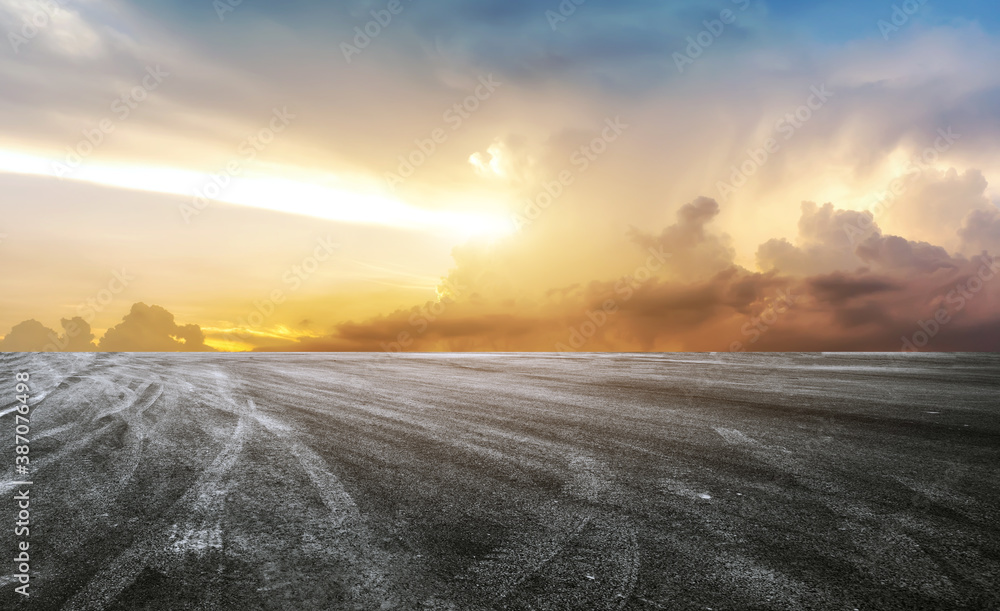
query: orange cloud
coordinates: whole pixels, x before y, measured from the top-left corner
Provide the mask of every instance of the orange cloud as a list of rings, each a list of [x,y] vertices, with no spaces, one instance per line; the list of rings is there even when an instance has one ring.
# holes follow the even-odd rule
[[[213,351],[205,342],[205,337],[200,327],[195,324],[180,326],[176,324],[173,314],[158,305],[148,306],[143,303],[136,303],[120,324],[108,330],[99,343],[100,350],[127,352],[138,351],[149,352],[202,351]]]
[[[328,321],[324,335],[314,331],[324,325],[310,319],[307,332],[290,328],[280,342],[262,335],[254,344],[258,350],[291,351],[701,351],[754,350],[780,351],[933,349],[938,350],[993,350],[1000,347],[1000,315],[992,305],[1000,298],[1000,260],[986,253],[970,258],[935,245],[884,234],[871,214],[803,203],[797,242],[768,240],[757,252],[764,271],[749,270],[737,264],[727,237],[711,228],[721,209],[715,200],[700,198],[678,209],[676,221],[659,232],[627,230],[631,253],[620,256],[617,274],[584,282],[566,282],[556,273],[540,271],[529,286],[520,280],[534,263],[512,242],[467,245],[455,251],[456,266],[438,287],[438,298],[383,314],[346,321]],[[81,319],[63,320],[62,336],[33,320],[16,325],[0,343],[2,350],[209,351],[201,325],[179,325],[163,307],[136,303],[120,323],[107,331],[95,348],[89,326]],[[998,248],[990,222],[964,227],[961,239]]]

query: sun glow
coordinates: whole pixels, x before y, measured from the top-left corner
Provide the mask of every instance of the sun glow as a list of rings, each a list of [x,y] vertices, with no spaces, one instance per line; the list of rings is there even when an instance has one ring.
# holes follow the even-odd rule
[[[462,239],[476,237],[500,238],[512,232],[510,221],[501,214],[466,208],[429,209],[401,201],[377,185],[361,184],[351,187],[329,184],[338,181],[321,175],[312,180],[280,178],[242,170],[239,175],[207,174],[185,169],[148,167],[132,165],[88,163],[67,173],[65,165],[45,157],[0,150],[0,172],[50,177],[120,188],[182,196],[189,199],[178,206],[178,218],[189,223],[204,209],[218,202],[348,223],[376,225],[427,231],[441,231]]]
[[[215,327],[211,326],[201,327],[206,334],[205,344],[220,351],[229,351],[236,352],[254,350],[255,344],[250,340],[255,339],[259,341],[274,340],[290,342],[305,337],[315,338],[320,337],[307,331],[294,330],[284,325],[278,325],[268,328],[250,328],[238,326]]]

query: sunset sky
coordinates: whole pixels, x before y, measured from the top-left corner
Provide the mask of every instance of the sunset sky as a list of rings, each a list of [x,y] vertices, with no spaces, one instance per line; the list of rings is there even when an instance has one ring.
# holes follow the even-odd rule
[[[986,1],[920,2],[737,0],[664,2],[581,0],[266,2],[258,0],[0,0],[0,336],[0,350],[665,351],[790,350],[997,350],[1000,344],[1000,114],[1000,7]]]

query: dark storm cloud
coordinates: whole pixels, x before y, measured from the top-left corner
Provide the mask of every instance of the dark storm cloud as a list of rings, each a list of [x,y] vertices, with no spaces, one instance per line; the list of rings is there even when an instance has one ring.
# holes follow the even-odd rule
[[[453,312],[438,318],[427,315],[428,311],[440,304],[429,302],[420,307],[398,311],[386,316],[360,323],[351,322],[340,325],[332,335],[321,338],[303,338],[299,342],[283,346],[266,346],[261,350],[307,351],[324,352],[384,351],[388,352],[449,350],[456,351],[505,350],[531,344],[540,324],[545,323],[514,314],[481,315],[474,313],[465,314]]]
[[[753,304],[789,285],[789,280],[766,274],[753,273],[738,267],[731,267],[708,280],[690,284],[664,281],[657,279],[644,283],[635,290],[634,296],[619,300],[623,318],[635,318],[642,321],[642,326],[635,325],[636,333],[645,328],[653,337],[671,333],[686,333],[714,320],[735,314],[750,314]],[[598,291],[592,306],[597,307],[601,296],[606,296],[617,286],[608,284]]]
[[[336,325],[328,336],[257,346],[257,350],[322,351],[552,351],[569,345],[579,350],[725,350],[729,349],[778,350],[899,350],[933,330],[928,349],[995,350],[1000,315],[992,305],[1000,296],[1000,261],[989,257],[961,258],[932,245],[883,235],[874,224],[862,250],[871,267],[852,267],[827,273],[794,275],[777,271],[751,272],[727,260],[728,247],[709,227],[720,211],[715,201],[701,197],[678,210],[677,222],[657,234],[631,233],[637,252],[669,244],[689,266],[723,265],[713,276],[686,278],[667,265],[633,271],[618,278],[573,285],[534,300],[510,293],[511,283],[492,284],[487,278],[504,278],[503,259],[473,248],[457,259],[462,262],[449,278],[453,295],[385,315]],[[172,314],[161,307],[137,303],[119,325],[109,330],[98,344],[102,351],[168,351],[209,350],[199,325],[177,325]],[[18,324],[0,343],[3,351],[94,349],[89,328],[82,320],[63,320],[62,336],[34,320]],[[855,218],[844,211],[812,205],[804,207],[801,228],[811,251],[795,246],[786,255],[814,259],[843,246],[838,220]]]
[[[615,281],[596,281],[546,293],[544,301],[486,298],[488,290],[469,292],[465,297],[443,303],[432,302],[383,317],[340,325],[329,338],[305,340],[284,350],[561,350],[567,345],[579,350],[680,350],[713,351],[732,349],[775,350],[901,350],[925,328],[938,329],[928,349],[997,350],[996,332],[973,334],[969,329],[1000,328],[1000,314],[989,306],[1000,294],[998,260],[952,256],[941,247],[883,234],[869,214],[806,203],[801,214],[799,246],[788,243],[782,255],[785,267],[805,271],[794,275],[778,269],[763,273],[752,272],[734,264],[727,242],[709,227],[720,211],[716,201],[701,197],[679,209],[676,223],[655,234],[632,230],[629,235],[639,250],[669,246],[674,256],[653,275],[627,274]],[[502,260],[483,251],[478,256],[468,252],[459,259],[463,262],[450,276],[451,281],[501,269]],[[852,251],[851,234],[844,228],[862,224],[866,239]],[[703,270],[688,277],[678,271],[685,267]],[[706,280],[703,269],[720,267]],[[824,271],[843,263],[844,269]]]
[[[421,307],[396,312],[388,316],[340,325],[331,336],[318,339],[308,338],[293,346],[264,348],[294,351],[481,351],[498,350],[551,351],[570,341],[574,330],[592,320],[600,323],[586,345],[588,350],[656,350],[658,341],[681,337],[688,348],[698,350],[723,349],[740,336],[740,327],[749,316],[765,308],[764,302],[792,284],[793,280],[732,268],[707,281],[691,284],[673,282],[657,278],[636,284],[622,280],[592,283],[584,289],[545,303],[512,303],[487,305],[495,312],[482,315],[480,306],[459,302],[440,304],[431,301]],[[719,320],[733,319],[740,324],[726,323],[724,331],[712,330]],[[429,315],[436,307],[441,309],[436,315]]]
[[[943,248],[922,242],[913,242],[897,236],[873,236],[857,246],[856,254],[865,262],[879,268],[889,270],[901,270],[914,269],[924,272],[933,272],[941,268],[952,269],[957,268],[957,261]]]
[[[899,290],[902,286],[887,278],[861,275],[852,275],[841,272],[836,272],[828,275],[811,278],[807,281],[807,285],[811,290],[812,294],[822,301],[835,306],[842,306],[845,302],[861,297],[869,297],[885,292]]]
[[[835,313],[835,319],[839,327],[847,329],[851,329],[868,325],[875,325],[885,328],[892,324],[891,316],[876,302],[870,301],[860,305],[840,307]]]

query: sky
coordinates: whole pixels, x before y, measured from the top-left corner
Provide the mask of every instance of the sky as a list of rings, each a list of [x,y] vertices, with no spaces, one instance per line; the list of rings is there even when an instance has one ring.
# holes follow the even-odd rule
[[[268,2],[257,0],[0,0],[0,351],[974,351],[1000,348],[1000,151],[1000,7],[990,2],[733,0],[660,2],[583,0]]]

